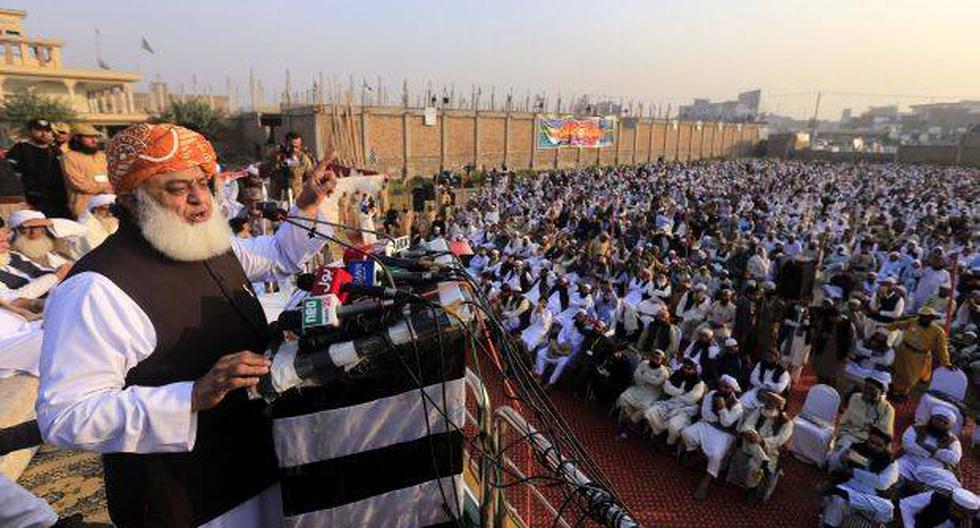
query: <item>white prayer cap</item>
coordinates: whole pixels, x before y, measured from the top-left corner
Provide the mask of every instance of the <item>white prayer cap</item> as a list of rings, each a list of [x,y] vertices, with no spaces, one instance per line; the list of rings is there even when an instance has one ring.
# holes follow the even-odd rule
[[[117,197],[113,194],[99,194],[91,197],[88,201],[88,210],[91,210],[95,208],[110,205],[114,203]]]
[[[719,379],[719,383],[728,385],[730,387],[736,392],[741,392],[741,388],[738,382],[735,378],[727,374],[723,374]]]
[[[17,210],[9,215],[9,224],[12,229],[16,229],[22,225],[26,227],[49,226],[51,225],[51,221],[41,211],[27,210]]]
[[[763,285],[764,289],[769,290],[775,290],[776,286],[776,284],[772,281],[768,281],[768,280],[763,283]]]
[[[728,347],[734,347],[738,346],[738,343],[736,339],[732,338],[728,338],[725,342],[725,346]]]
[[[691,289],[695,291],[703,292],[707,290],[707,287],[703,284],[700,283],[695,285]]]
[[[932,408],[930,412],[930,417],[942,417],[946,419],[951,425],[955,424],[957,420],[957,416],[956,412],[952,409],[944,405],[936,403]]]
[[[957,488],[953,493],[952,497],[954,503],[969,511],[975,511],[980,509],[980,497],[965,488]]]
[[[713,337],[713,331],[709,328],[703,328],[699,330],[699,335],[703,335],[709,338]]]
[[[87,228],[81,224],[72,220],[65,218],[54,218],[50,220],[51,224],[49,230],[51,235],[57,238],[81,237],[87,235]]]
[[[880,371],[875,371],[867,376],[865,379],[867,381],[869,380],[880,386],[882,390],[887,390],[889,385],[891,382],[891,376],[888,372]]]

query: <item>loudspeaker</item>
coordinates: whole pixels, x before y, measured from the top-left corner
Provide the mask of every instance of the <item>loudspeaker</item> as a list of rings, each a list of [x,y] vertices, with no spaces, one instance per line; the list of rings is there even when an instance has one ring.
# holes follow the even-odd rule
[[[790,300],[802,301],[806,297],[810,297],[814,286],[816,269],[816,262],[808,260],[804,261],[792,259],[783,263],[777,279],[777,292],[780,297]]]
[[[427,198],[427,192],[425,188],[418,187],[412,190],[412,205],[413,211],[417,212],[421,212],[425,209],[424,205]]]

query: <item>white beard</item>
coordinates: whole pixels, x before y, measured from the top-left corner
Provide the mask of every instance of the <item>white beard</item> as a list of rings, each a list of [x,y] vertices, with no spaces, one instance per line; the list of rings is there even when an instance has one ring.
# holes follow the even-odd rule
[[[8,266],[11,258],[9,251],[5,251],[1,253],[0,254],[0,268],[4,268],[4,267]]]
[[[48,254],[54,250],[54,241],[46,235],[38,239],[34,240],[29,239],[25,236],[18,236],[12,243],[12,249],[20,253],[25,256],[36,264],[44,267],[48,267]]]
[[[227,221],[219,214],[212,213],[207,221],[195,224],[189,223],[176,213],[159,205],[148,193],[138,187],[136,191],[138,224],[143,235],[153,247],[171,259],[187,262],[207,260],[225,253],[231,248],[233,234]]]

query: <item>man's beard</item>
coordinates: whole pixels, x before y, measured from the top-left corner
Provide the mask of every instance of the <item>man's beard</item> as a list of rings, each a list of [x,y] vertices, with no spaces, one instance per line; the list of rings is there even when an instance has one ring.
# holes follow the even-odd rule
[[[155,199],[139,187],[136,191],[138,224],[143,235],[154,248],[173,260],[189,262],[205,260],[226,253],[231,247],[233,235],[229,223],[220,215],[213,212],[205,222],[190,224],[178,214],[158,204]]]
[[[30,239],[25,236],[18,236],[11,245],[12,249],[22,254],[35,263],[44,267],[48,267],[48,262],[47,255],[54,250],[54,242],[49,236],[45,235],[37,239]]]
[[[0,268],[4,268],[5,267],[10,264],[9,263],[11,258],[9,251],[2,251],[4,252],[0,252]]]
[[[77,151],[87,155],[93,155],[97,153],[101,150],[98,146],[88,147],[80,143],[75,143],[70,145],[71,150]]]

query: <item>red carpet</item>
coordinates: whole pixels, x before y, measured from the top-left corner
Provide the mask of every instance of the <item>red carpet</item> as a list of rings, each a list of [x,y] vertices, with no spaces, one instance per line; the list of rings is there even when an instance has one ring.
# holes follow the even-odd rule
[[[743,504],[741,489],[722,483],[716,483],[706,501],[695,501],[692,495],[704,473],[703,464],[687,469],[668,454],[655,450],[649,440],[632,437],[618,441],[615,421],[597,403],[581,400],[562,389],[551,394],[551,398],[577,437],[612,483],[616,491],[645,527],[685,527],[754,528],[761,525],[770,528],[817,526],[821,500],[813,487],[827,478],[826,473],[797,460],[786,452],[781,458],[781,465],[785,474],[769,503],[750,505]],[[961,467],[964,484],[975,491],[980,483],[980,469],[967,441],[973,425],[960,437],[965,451]],[[897,407],[896,437],[910,424],[917,401],[911,399]],[[804,376],[800,384],[794,387],[788,410],[793,416],[801,406],[806,391],[814,382],[812,377]],[[506,405],[499,383],[493,383],[493,368],[485,365],[483,370],[494,407]],[[534,527],[553,527],[553,517],[540,507],[533,506]],[[526,491],[513,489],[507,492],[512,504],[523,515],[526,510]],[[569,526],[576,526],[577,517],[569,517]],[[584,522],[578,526],[595,526]],[[523,468],[526,462],[520,461],[519,466]]]

